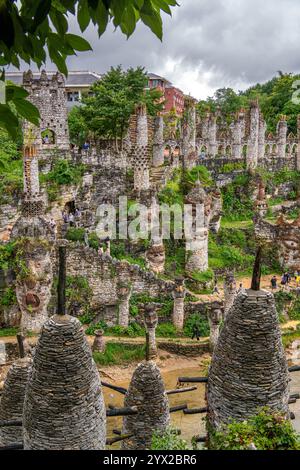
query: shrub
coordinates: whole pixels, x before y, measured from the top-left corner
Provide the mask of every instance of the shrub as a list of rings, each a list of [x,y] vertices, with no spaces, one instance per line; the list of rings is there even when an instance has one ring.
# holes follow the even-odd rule
[[[157,325],[156,334],[157,337],[170,338],[174,338],[178,336],[178,335],[177,331],[175,327],[172,323],[162,323]]]
[[[284,417],[281,413],[273,412],[267,408],[262,408],[258,414],[242,422],[238,422],[234,421],[226,426],[219,432],[211,433],[210,442],[210,448],[217,450],[247,450],[252,443],[259,450],[300,450],[300,437],[293,428],[291,422]]]
[[[179,437],[177,432],[174,429],[170,428],[164,432],[158,431],[154,432],[152,437],[151,450],[189,450],[187,443]]]
[[[200,336],[204,337],[208,337],[210,333],[210,329],[208,320],[198,314],[192,314],[186,321],[184,327],[184,334],[189,337],[191,337],[192,336],[194,327],[197,327],[200,333]]]
[[[1,301],[1,305],[4,306],[8,306],[6,307],[13,305],[17,302],[15,290],[13,287],[10,287],[6,288],[2,296]]]
[[[115,365],[126,364],[131,364],[134,362],[138,362],[144,359],[146,350],[145,345],[126,344],[116,343],[107,343],[106,348],[104,353],[94,352],[93,357],[96,363],[103,366]]]
[[[66,234],[66,239],[72,241],[78,241],[83,242],[84,240],[85,229],[83,228],[81,228],[69,227]]]

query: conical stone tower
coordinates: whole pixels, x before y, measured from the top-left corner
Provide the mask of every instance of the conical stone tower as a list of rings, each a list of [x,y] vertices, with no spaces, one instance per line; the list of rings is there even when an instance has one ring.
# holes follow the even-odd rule
[[[281,334],[273,294],[263,290],[244,290],[238,294],[233,305],[227,314],[224,325],[214,352],[209,373],[207,393],[209,424],[215,429],[233,419],[240,421],[256,414],[258,409],[265,406],[278,411],[288,414],[289,388],[289,380],[287,364],[281,338]]]
[[[106,415],[99,374],[92,357],[91,351],[80,322],[75,318],[65,314],[65,248],[60,247],[60,259],[58,311],[64,314],[52,316],[44,325],[38,342],[28,383],[24,406],[24,448],[36,450],[101,450],[105,449],[106,433]]]
[[[145,361],[138,365],[133,374],[124,402],[124,407],[137,407],[138,414],[124,417],[122,435],[129,434],[133,435],[130,439],[126,439],[122,444],[122,449],[133,450],[141,450],[150,449],[151,445],[152,436],[155,431],[165,431],[169,425],[170,421],[169,405],[160,371],[154,361]]]
[[[30,358],[22,358],[14,362],[7,374],[4,384],[0,406],[0,421],[18,421],[23,419],[23,410],[26,386],[28,381],[29,371],[32,361]],[[22,426],[10,426],[0,428],[0,446],[6,446],[12,444],[23,442],[23,435]]]

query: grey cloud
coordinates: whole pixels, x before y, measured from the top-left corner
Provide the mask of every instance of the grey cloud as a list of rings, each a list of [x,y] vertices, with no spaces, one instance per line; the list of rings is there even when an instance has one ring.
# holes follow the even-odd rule
[[[83,53],[69,59],[68,64],[70,69],[89,69],[103,73],[112,66],[121,64],[125,67],[143,65],[147,70],[167,76],[175,85],[180,86],[186,92],[190,91],[197,97],[212,93],[214,89],[225,86],[231,86],[237,89],[271,78],[279,70],[290,72],[299,71],[300,18],[300,9],[299,0],[180,0],[181,6],[175,9],[172,19],[164,14],[164,39],[162,44],[144,25],[139,24],[133,36],[128,40],[118,31],[114,31],[112,25],[99,40],[95,29],[91,27],[83,34],[93,45],[93,52]],[[73,17],[71,29],[78,32]]]

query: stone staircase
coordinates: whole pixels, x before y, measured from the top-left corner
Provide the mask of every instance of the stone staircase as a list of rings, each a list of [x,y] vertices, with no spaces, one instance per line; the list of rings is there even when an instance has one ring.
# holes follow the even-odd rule
[[[151,187],[158,189],[158,190],[165,186],[166,182],[166,175],[165,177],[166,167],[161,166],[163,167],[156,167],[158,168],[152,167],[150,170],[150,181]]]

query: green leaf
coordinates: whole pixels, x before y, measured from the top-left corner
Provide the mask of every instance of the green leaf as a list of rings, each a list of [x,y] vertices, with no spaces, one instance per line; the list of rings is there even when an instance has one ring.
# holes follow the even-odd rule
[[[95,14],[95,18],[98,26],[98,30],[99,38],[105,31],[107,26],[108,20],[108,12],[103,3],[101,2],[103,1],[99,1],[98,4]]]
[[[39,111],[32,103],[27,100],[23,99],[14,99],[13,102],[15,106],[18,113],[25,119],[37,126],[39,125],[39,121],[40,115]]]
[[[58,70],[62,73],[67,77],[68,76],[68,72],[65,61],[65,57],[60,54],[57,50],[53,48],[49,42],[48,43],[48,49],[51,60],[55,63],[58,68]]]
[[[78,51],[85,51],[92,50],[91,46],[88,41],[87,41],[83,38],[79,36],[71,34],[66,34],[65,37],[66,41],[71,45],[71,47]]]
[[[167,14],[172,15],[172,13],[168,3],[168,1],[162,0],[152,0],[152,3],[158,7],[160,9],[167,13]]]
[[[25,98],[30,94],[23,88],[15,85],[7,84],[6,87],[6,97],[7,101],[10,101],[16,99],[21,99]]]
[[[34,17],[33,23],[31,27],[31,32],[35,33],[35,31],[38,27],[46,18],[49,13],[51,6],[51,0],[39,0],[37,8]]]
[[[162,40],[163,33],[162,26],[162,20],[160,14],[153,7],[150,0],[145,0],[143,7],[140,13],[141,19],[145,25],[147,25],[156,36],[161,40]]]
[[[125,11],[122,17],[121,28],[122,32],[124,32],[127,36],[128,38],[134,32],[136,25],[136,18],[135,11],[133,7],[129,6]]]
[[[68,28],[68,24],[67,20],[63,14],[57,10],[56,10],[52,8],[50,11],[50,18],[57,32],[62,36],[67,32]]]
[[[84,32],[89,24],[90,22],[90,15],[88,7],[87,0],[80,0],[78,6],[78,10],[77,17],[80,28],[82,32]]]
[[[19,123],[19,122],[17,118],[11,110],[8,105],[6,105],[0,104],[0,125],[1,127],[6,129],[9,134],[14,138],[16,138],[17,134],[17,130]]]

